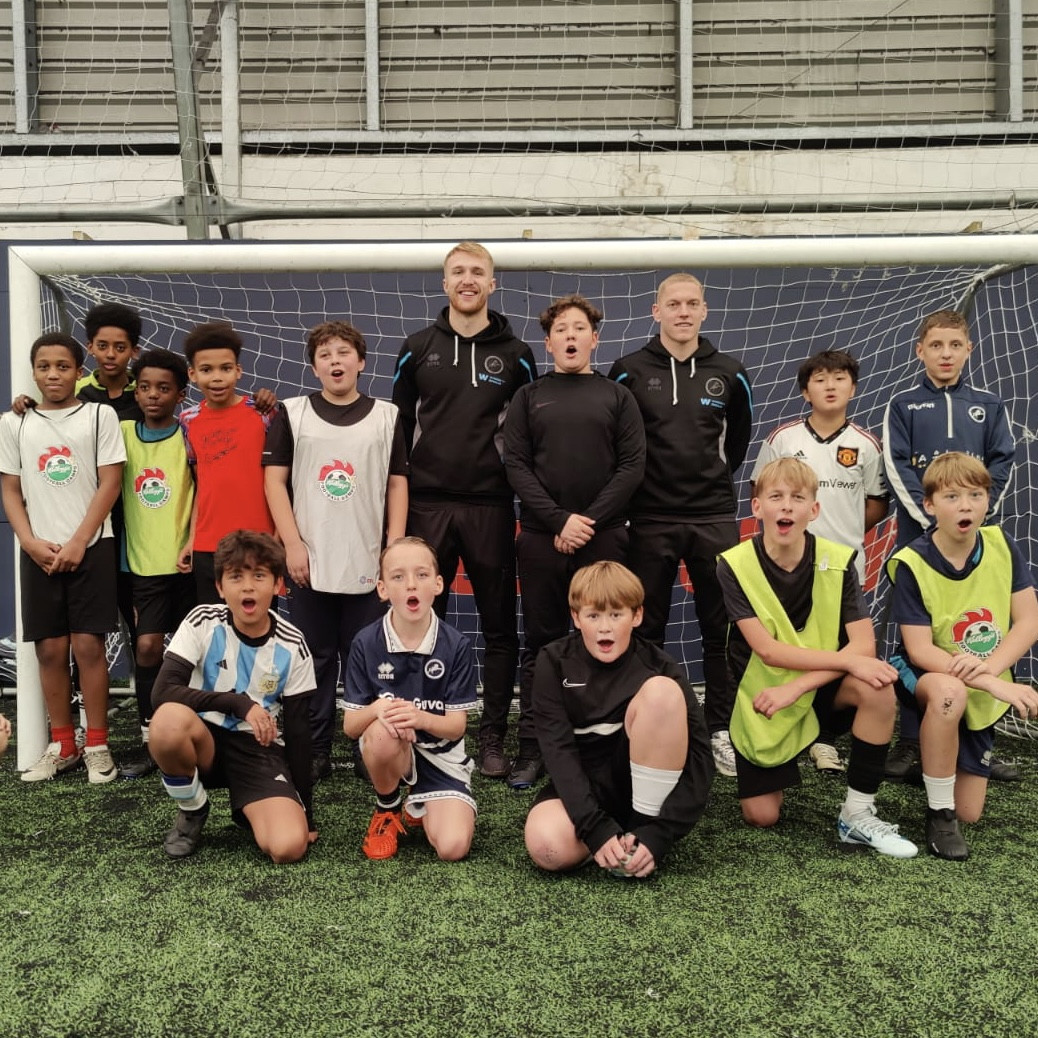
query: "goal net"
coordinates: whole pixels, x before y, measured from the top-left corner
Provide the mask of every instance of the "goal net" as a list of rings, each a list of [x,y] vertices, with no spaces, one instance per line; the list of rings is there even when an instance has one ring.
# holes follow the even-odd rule
[[[796,369],[805,358],[825,348],[848,348],[861,362],[861,378],[851,409],[852,420],[879,435],[885,405],[893,393],[920,377],[913,342],[921,316],[939,308],[965,308],[976,345],[965,376],[1006,400],[1018,446],[1016,467],[1001,520],[1031,558],[1038,557],[1038,495],[1033,474],[1038,376],[1032,359],[1038,334],[1038,282],[1027,262],[1038,257],[1038,238],[969,236],[961,239],[859,239],[855,241],[491,243],[500,285],[490,304],[508,316],[516,333],[532,345],[542,371],[546,360],[537,315],[553,298],[576,291],[599,303],[605,314],[595,366],[605,373],[614,358],[642,347],[655,332],[650,313],[658,281],[675,269],[692,269],[705,283],[710,312],[702,331],[722,350],[742,359],[753,384],[755,431],[748,458],[739,474],[743,533],[751,529],[746,482],[760,442],[772,427],[806,412],[796,385]],[[12,384],[17,391],[30,389],[27,350],[36,330],[64,326],[81,338],[84,311],[99,301],[115,300],[139,308],[145,319],[143,343],[180,349],[187,330],[202,320],[229,319],[245,338],[243,389],[267,386],[284,399],[319,387],[303,356],[306,329],[327,318],[344,318],[363,330],[370,352],[360,388],[372,396],[390,398],[395,359],[405,336],[430,324],[444,305],[440,267],[448,245],[415,242],[405,247],[386,245],[71,246],[11,248]],[[684,574],[675,587],[667,644],[695,681],[701,677],[701,652],[693,599]],[[869,542],[867,587],[878,619],[887,589],[879,571],[893,540],[888,519]],[[478,622],[463,574],[456,585],[449,619],[481,644]],[[1018,669],[1021,679],[1032,679],[1034,660],[1026,658]]]

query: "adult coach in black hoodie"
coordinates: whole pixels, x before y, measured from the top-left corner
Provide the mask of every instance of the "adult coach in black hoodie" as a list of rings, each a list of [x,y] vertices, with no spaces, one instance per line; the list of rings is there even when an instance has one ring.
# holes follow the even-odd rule
[[[441,618],[445,617],[450,587],[462,558],[471,583],[485,643],[482,715],[477,763],[483,776],[504,778],[511,768],[503,746],[519,655],[516,615],[515,517],[513,494],[502,461],[502,429],[506,408],[517,389],[537,378],[532,350],[513,334],[506,318],[488,308],[489,295],[496,289],[492,256],[481,244],[464,241],[452,249],[445,259],[443,285],[449,302],[432,326],[407,338],[398,357],[391,400],[399,409],[410,454],[410,501],[407,533],[424,538],[435,550],[445,586],[434,607]]]
[[[727,619],[716,574],[716,555],[738,543],[734,473],[745,458],[752,427],[752,398],[749,377],[740,362],[717,351],[699,332],[708,311],[701,283],[690,274],[674,274],[660,283],[652,313],[661,330],[644,348],[615,362],[609,376],[631,390],[641,410],[646,436],[646,477],[630,503],[631,535],[628,563],[645,587],[644,619],[639,634],[663,646],[675,579],[680,561],[684,561],[692,583],[702,639],[706,696],[705,713],[718,772],[733,777],[735,765],[728,729],[735,691],[727,682],[726,649]]]

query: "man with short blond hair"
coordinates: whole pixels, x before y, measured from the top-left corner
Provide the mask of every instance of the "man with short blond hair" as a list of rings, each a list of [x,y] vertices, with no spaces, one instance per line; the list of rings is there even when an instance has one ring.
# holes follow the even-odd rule
[[[505,778],[512,764],[504,754],[504,737],[514,689],[518,656],[514,496],[502,463],[500,437],[505,412],[516,390],[537,378],[532,350],[514,335],[506,318],[487,306],[496,286],[492,256],[481,244],[465,241],[452,248],[445,258],[443,285],[448,301],[433,325],[407,338],[397,360],[392,399],[399,409],[410,454],[410,499],[407,532],[425,539],[436,552],[444,587],[436,602],[436,613],[444,618],[451,585],[462,559],[471,583],[485,643],[482,714],[477,762],[484,777]]]

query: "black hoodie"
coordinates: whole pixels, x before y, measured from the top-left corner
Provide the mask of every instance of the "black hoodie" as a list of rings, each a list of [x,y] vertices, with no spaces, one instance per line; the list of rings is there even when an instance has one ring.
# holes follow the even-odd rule
[[[641,349],[616,361],[608,375],[632,391],[642,414],[646,438],[645,480],[632,498],[629,510],[631,517],[667,521],[731,517],[737,513],[737,498],[732,477],[745,458],[752,429],[752,397],[749,379],[740,361],[721,353],[701,335],[696,350],[688,360],[679,361],[664,347],[658,335]]]
[[[410,496],[427,500],[466,500],[491,503],[511,502],[514,496],[503,466],[502,426],[508,405],[516,390],[536,379],[536,367],[531,348],[514,336],[505,316],[488,310],[489,324],[472,339],[457,334],[449,324],[449,308],[444,308],[433,325],[407,338],[399,354],[395,371],[392,401],[399,409],[410,456]]]

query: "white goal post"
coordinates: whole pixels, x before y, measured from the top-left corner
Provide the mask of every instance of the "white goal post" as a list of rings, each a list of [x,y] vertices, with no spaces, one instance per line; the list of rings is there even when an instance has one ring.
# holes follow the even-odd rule
[[[1038,265],[1038,235],[961,235],[948,236],[685,240],[519,240],[488,242],[501,281],[516,272],[560,272],[559,285],[571,285],[578,272],[690,270],[698,275],[717,269],[802,268],[831,269],[965,267],[964,287],[983,279],[985,268]],[[108,244],[85,243],[13,245],[6,248],[9,318],[10,383],[13,394],[33,391],[28,360],[29,345],[44,329],[41,278],[100,277],[164,274],[172,276],[361,273],[427,273],[433,278],[440,269],[450,242],[424,242],[348,243]],[[27,768],[46,748],[46,723],[33,646],[18,642],[18,769]],[[795,386],[788,386],[784,368],[774,383],[777,394],[796,398]],[[645,317],[631,333],[631,341],[648,339],[647,307]],[[1019,392],[1028,403],[1033,392],[1021,379]],[[22,631],[16,587],[17,634]],[[1034,308],[1029,298],[1019,305],[1030,314]],[[758,424],[754,438],[759,440],[768,430]],[[1023,436],[1035,439],[1023,421]],[[1034,340],[1021,343],[1033,352]],[[526,313],[537,313],[532,301]],[[559,294],[574,290],[561,286]]]

